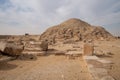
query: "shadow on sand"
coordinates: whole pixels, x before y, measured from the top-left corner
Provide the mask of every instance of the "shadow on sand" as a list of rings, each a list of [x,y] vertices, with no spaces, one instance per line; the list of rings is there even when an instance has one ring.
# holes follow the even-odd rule
[[[8,63],[7,61],[2,61],[4,62],[0,62],[0,71],[3,70],[9,70],[14,69],[18,66],[17,65]]]
[[[48,56],[53,55],[57,56],[57,55],[61,56],[59,55],[65,55],[65,52],[67,51],[61,51],[54,49],[48,49],[48,51],[45,51],[45,55],[43,56]]]

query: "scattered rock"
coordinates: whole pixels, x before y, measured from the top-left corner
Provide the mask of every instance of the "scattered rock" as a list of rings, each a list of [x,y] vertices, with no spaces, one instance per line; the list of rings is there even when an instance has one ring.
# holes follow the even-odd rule
[[[52,37],[55,36],[54,39],[56,41],[62,41],[66,43],[70,43],[72,42],[70,41],[65,42],[67,41],[66,40],[72,39],[70,40],[76,41],[91,40],[89,39],[96,40],[108,40],[115,39],[111,34],[102,27],[98,26],[93,26],[87,23],[88,22],[81,21],[83,20],[72,18],[74,19],[70,19],[58,25],[52,27],[48,29],[41,35],[40,39],[42,40],[46,39],[50,40],[54,38]]]
[[[73,48],[81,48],[81,46],[74,45]]]
[[[31,54],[23,54],[19,56],[18,55],[17,59],[24,60],[36,60],[37,58],[35,55]]]
[[[77,51],[77,49],[67,49],[67,52],[72,51]]]
[[[113,54],[113,53],[109,51],[99,50],[95,50],[94,55],[101,57],[110,57],[115,54]]]
[[[55,55],[65,55],[66,52],[64,51],[57,51],[53,52]]]
[[[74,40],[70,39],[63,41],[63,44],[74,44],[76,42]]]

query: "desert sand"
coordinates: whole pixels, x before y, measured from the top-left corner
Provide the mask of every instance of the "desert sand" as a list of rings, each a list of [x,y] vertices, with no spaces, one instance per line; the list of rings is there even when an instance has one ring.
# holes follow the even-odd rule
[[[119,73],[120,75],[120,67],[119,69],[120,63],[120,48],[120,40],[115,40],[117,41],[95,41],[94,44],[97,47],[94,49],[99,50],[109,51],[113,54],[110,56],[99,56],[101,57],[94,56],[96,57],[91,58],[91,59],[86,58],[85,59],[86,55],[83,55],[78,58],[73,59],[69,59],[64,55],[56,55],[52,54],[45,56],[37,56],[37,60],[17,60],[1,61],[0,64],[0,80],[119,80],[120,78]],[[77,42],[77,44],[63,44],[59,45],[49,46],[49,48],[59,50],[63,50],[73,49],[71,46],[77,45],[81,45],[80,46],[84,43],[80,42]],[[87,56],[88,57],[90,58],[90,56]],[[64,49],[63,48],[64,45]],[[97,59],[95,58],[97,57]],[[99,61],[98,59],[99,58]]]

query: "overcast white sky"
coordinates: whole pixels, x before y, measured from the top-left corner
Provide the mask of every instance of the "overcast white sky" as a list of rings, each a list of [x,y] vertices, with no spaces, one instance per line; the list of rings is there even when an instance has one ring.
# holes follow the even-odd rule
[[[39,34],[41,33],[51,26],[58,24],[62,22],[71,18],[78,18],[83,20],[93,25],[97,25],[105,27],[105,28],[113,34],[120,35],[120,0],[0,0],[0,34],[22,34],[26,33],[35,34]]]

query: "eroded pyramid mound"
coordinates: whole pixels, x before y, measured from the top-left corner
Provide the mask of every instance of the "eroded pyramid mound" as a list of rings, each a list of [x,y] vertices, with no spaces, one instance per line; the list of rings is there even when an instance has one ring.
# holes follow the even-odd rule
[[[55,40],[59,41],[59,40],[63,41],[69,39],[76,40],[80,41],[78,40],[86,40],[90,39],[97,40],[102,40],[100,39],[105,40],[110,40],[115,38],[107,31],[102,27],[97,26],[93,26],[89,24],[88,23],[83,21],[79,19],[71,18],[73,19],[70,19],[60,24],[49,28],[41,35],[40,39]]]

